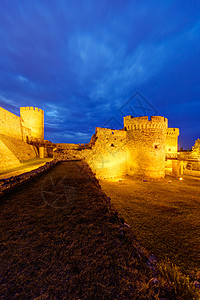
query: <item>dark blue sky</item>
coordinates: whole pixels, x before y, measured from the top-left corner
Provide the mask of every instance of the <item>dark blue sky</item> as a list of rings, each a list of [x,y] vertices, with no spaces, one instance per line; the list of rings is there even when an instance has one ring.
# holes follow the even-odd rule
[[[169,127],[180,127],[180,146],[191,147],[200,134],[200,1],[161,1],[149,0],[145,1],[111,0],[33,0],[0,0],[0,105],[14,113],[19,114],[19,106],[36,106],[45,110],[45,138],[55,142],[88,142],[94,132],[96,126],[108,126],[122,127],[123,114],[132,114],[136,116],[147,114],[163,115],[169,119]],[[137,91],[141,94],[129,100]]]

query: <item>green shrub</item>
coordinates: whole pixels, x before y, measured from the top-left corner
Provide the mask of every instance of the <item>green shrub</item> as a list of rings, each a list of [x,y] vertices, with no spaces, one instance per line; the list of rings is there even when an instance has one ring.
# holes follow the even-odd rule
[[[177,299],[184,300],[189,300],[195,299],[199,300],[200,298],[200,293],[195,289],[194,285],[190,280],[189,276],[184,275],[177,266],[170,262],[169,259],[165,259],[158,263],[158,268],[162,276],[163,276],[165,280],[174,286],[175,292]]]
[[[200,139],[197,139],[195,142],[195,144],[192,148],[192,153],[196,155],[200,155]]]

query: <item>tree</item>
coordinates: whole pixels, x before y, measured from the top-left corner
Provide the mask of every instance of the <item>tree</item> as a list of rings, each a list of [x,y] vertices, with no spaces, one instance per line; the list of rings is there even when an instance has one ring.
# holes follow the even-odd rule
[[[200,155],[200,139],[197,139],[195,142],[194,146],[192,148],[192,154],[196,155]]]

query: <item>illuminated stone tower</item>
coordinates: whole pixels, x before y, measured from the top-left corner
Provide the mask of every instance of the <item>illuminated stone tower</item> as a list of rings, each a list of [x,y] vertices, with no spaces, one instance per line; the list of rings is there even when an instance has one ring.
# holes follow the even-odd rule
[[[146,176],[154,178],[161,178],[165,176],[165,156],[166,134],[168,126],[168,121],[166,118],[159,116],[152,116],[150,120],[148,120],[148,117],[136,117],[128,116],[124,118],[124,127],[127,132],[127,173],[131,175],[139,175]]]
[[[31,131],[31,135],[33,138],[44,139],[44,112],[43,110],[36,107],[21,107],[20,110],[20,115],[22,126],[23,126],[30,129]]]
[[[177,154],[178,148],[178,140],[179,132],[179,128],[169,128],[167,129],[166,144],[166,153],[169,154]]]

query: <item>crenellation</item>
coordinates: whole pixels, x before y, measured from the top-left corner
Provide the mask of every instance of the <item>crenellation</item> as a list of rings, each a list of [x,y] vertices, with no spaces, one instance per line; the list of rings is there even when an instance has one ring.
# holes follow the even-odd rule
[[[127,131],[127,152],[129,158],[127,162],[127,173],[130,175],[138,174],[151,177],[164,177],[165,173],[164,166],[165,168],[165,153],[166,135],[168,124],[168,120],[162,116],[152,116],[149,121],[148,116],[140,117],[136,117],[128,116],[124,118],[124,127]]]
[[[127,116],[128,117],[124,117],[124,128],[126,128],[126,130],[133,130],[138,129],[140,130],[152,128],[156,129],[159,128],[167,128],[168,124],[168,120],[165,118],[161,116],[152,116],[150,120],[149,121],[148,116],[141,117],[137,117]]]
[[[177,128],[168,128],[167,133],[167,135],[176,136],[180,135],[179,134],[179,129]]]
[[[22,126],[26,127],[31,129],[31,134],[32,138],[44,139],[44,111],[36,107],[30,106],[32,107],[21,107],[20,110],[20,119],[21,117]]]
[[[27,107],[20,107],[20,111],[36,111],[34,112],[44,114],[44,111],[41,109],[37,107],[29,106],[25,106]]]
[[[92,169],[97,175],[99,177],[118,177],[124,174],[134,175],[138,175],[156,178],[161,178],[165,176],[165,157],[167,144],[166,140],[168,127],[168,119],[161,116],[154,116],[149,120],[148,116],[137,117],[128,116],[124,118],[124,126],[123,131],[105,128],[96,128],[96,132],[93,138],[92,150],[87,149],[82,151],[82,156],[88,163]],[[176,136],[176,141],[178,137]]]
[[[83,145],[71,145],[66,146],[62,144],[58,144],[58,148],[69,154],[68,152],[71,151],[70,157],[77,157],[85,160],[98,177],[119,177],[127,174],[130,175],[144,176],[156,178],[163,178],[165,175],[165,159],[166,153],[177,154],[179,129],[177,128],[168,128],[168,119],[161,116],[152,116],[149,120],[148,116],[137,117],[129,116],[124,117],[124,127],[119,130],[106,128],[96,127],[95,133],[87,147]],[[0,134],[19,139],[26,143],[36,141],[44,142],[44,111],[39,108],[30,106],[20,108],[20,118],[0,107]],[[45,149],[40,148],[41,155],[43,157]],[[59,158],[59,153],[64,153],[58,151],[56,158]]]
[[[44,139],[44,114],[43,110],[37,108],[31,107],[27,106],[29,107],[21,107],[20,110],[20,117],[19,117],[12,113],[0,107],[0,133],[10,136],[18,138],[18,139],[26,141],[27,139],[30,140],[33,138],[37,138]]]
[[[166,140],[166,154],[170,153],[171,154],[176,154],[177,156],[178,146],[178,140],[179,132],[179,128],[169,128],[167,129]]]

